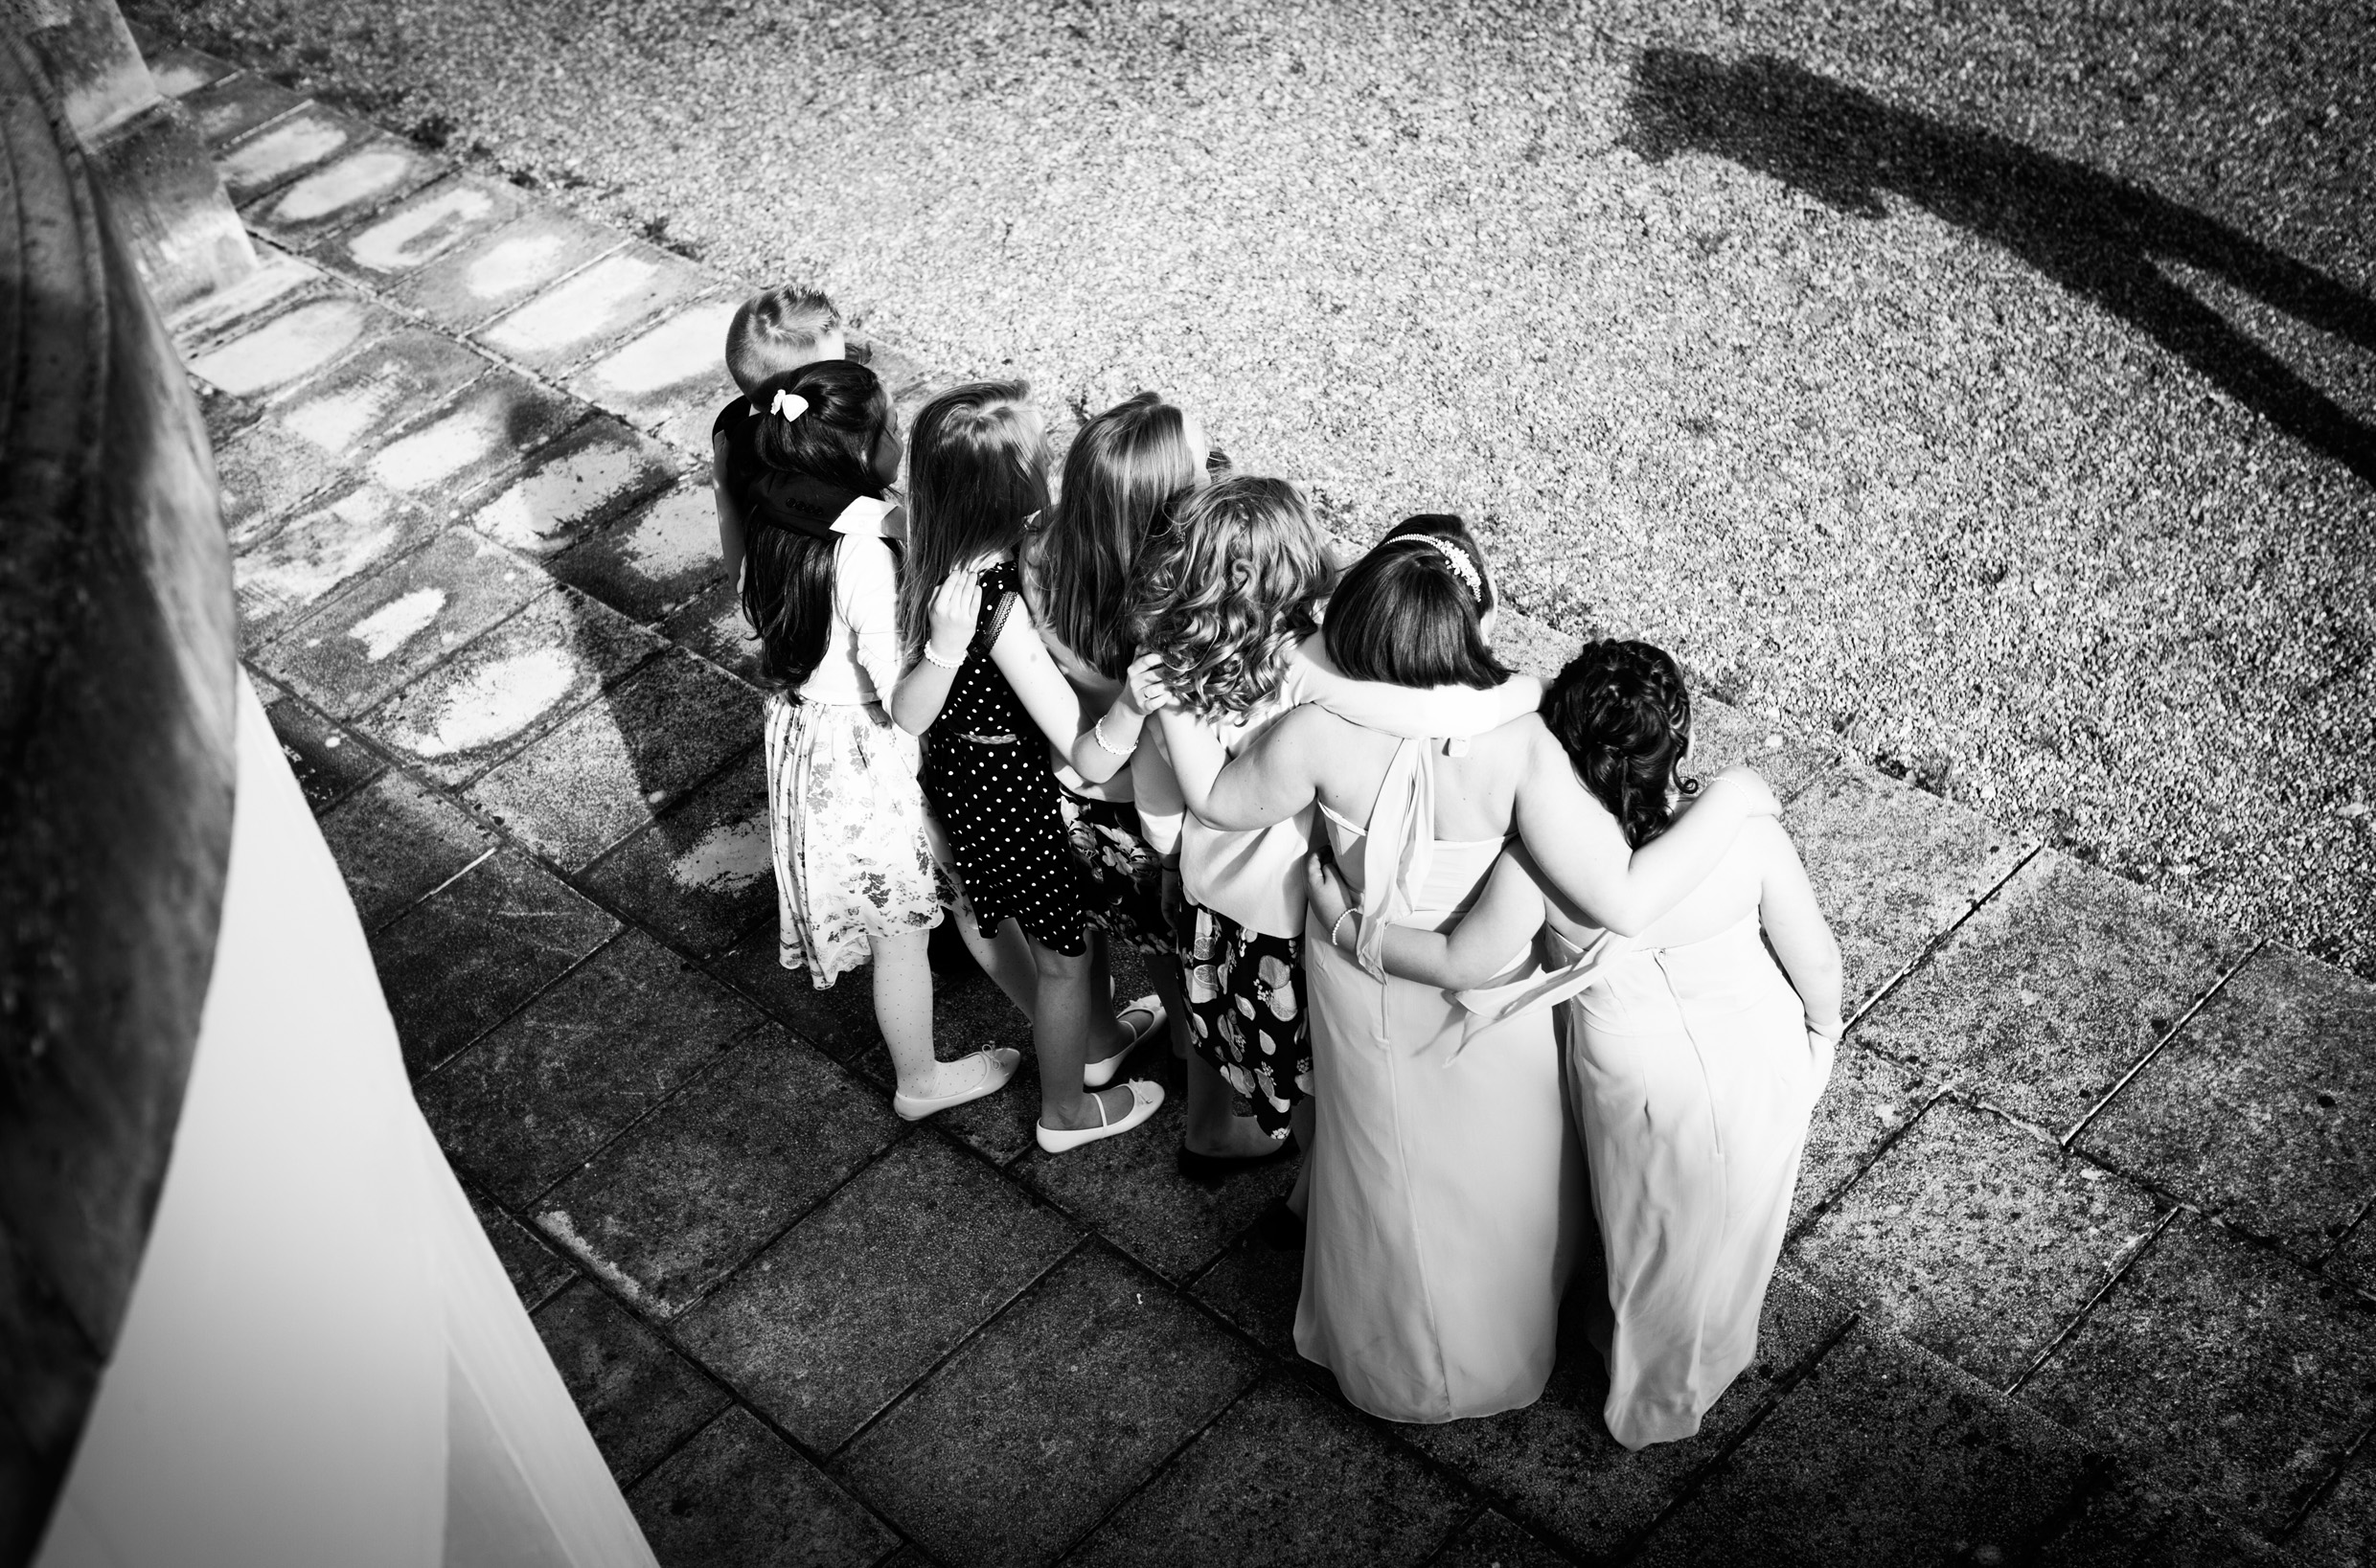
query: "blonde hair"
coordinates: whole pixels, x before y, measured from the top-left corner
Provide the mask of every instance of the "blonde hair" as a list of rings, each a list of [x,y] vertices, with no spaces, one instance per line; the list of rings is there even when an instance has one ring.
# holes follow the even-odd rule
[[[1334,586],[1336,571],[1300,489],[1282,479],[1232,476],[1180,499],[1171,534],[1147,552],[1133,616],[1139,648],[1161,651],[1168,683],[1183,708],[1201,716],[1241,716],[1276,693],[1297,644],[1318,628],[1320,605]]]
[[[904,664],[911,668],[920,660],[929,633],[931,599],[949,571],[962,561],[1013,550],[1026,519],[1048,507],[1046,438],[1030,409],[1028,382],[1013,380],[964,384],[937,396],[917,414],[910,431],[908,496],[909,534],[899,598],[899,625]]]
[[[761,291],[745,300],[733,316],[727,333],[725,356],[729,374],[747,397],[763,382],[813,361],[825,337],[842,329],[841,315],[827,296],[815,290],[786,284]]]

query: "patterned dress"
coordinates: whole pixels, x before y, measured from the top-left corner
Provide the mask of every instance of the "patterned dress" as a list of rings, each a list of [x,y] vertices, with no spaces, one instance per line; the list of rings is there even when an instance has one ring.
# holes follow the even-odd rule
[[[984,602],[977,628],[941,713],[926,734],[923,787],[948,834],[950,851],[984,936],[994,935],[1000,921],[1013,917],[1031,940],[1055,952],[1077,956],[1085,951],[1089,888],[1086,873],[1071,852],[1044,738],[993,659],[991,649],[1007,616],[1019,602],[1019,577],[1012,561],[1003,561],[980,574]]]

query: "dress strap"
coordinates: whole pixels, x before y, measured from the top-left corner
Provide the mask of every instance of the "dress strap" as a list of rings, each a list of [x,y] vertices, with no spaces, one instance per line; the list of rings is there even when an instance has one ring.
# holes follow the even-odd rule
[[[1385,927],[1413,911],[1420,892],[1427,884],[1434,849],[1435,784],[1428,740],[1413,738],[1401,740],[1379,789],[1361,846],[1363,873],[1360,936],[1356,955],[1365,971],[1382,982],[1385,977],[1382,954]]]

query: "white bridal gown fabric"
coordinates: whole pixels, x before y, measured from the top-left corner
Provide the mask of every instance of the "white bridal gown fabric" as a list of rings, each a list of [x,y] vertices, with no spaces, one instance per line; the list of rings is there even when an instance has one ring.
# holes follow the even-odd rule
[[[1588,1160],[1592,1196],[1606,1250],[1610,1317],[1593,1316],[1611,1383],[1603,1413],[1612,1436],[1629,1450],[1694,1435],[1704,1413],[1754,1358],[1760,1311],[1785,1232],[1812,1109],[1824,1082],[1805,1033],[1801,1002],[1767,951],[1754,912],[1721,933],[1688,944],[1644,948],[1606,936],[1585,949],[1545,929],[1551,972],[1461,996],[1488,1019],[1557,1005],[1571,1100]]]
[[[1325,813],[1337,861],[1366,916],[1370,966],[1331,944],[1328,932],[1308,924],[1305,956],[1312,1001],[1316,1118],[1305,1261],[1294,1336],[1300,1353],[1331,1368],[1351,1402],[1388,1420],[1433,1423],[1521,1407],[1539,1398],[1553,1367],[1559,1303],[1574,1260],[1583,1162],[1565,1110],[1551,1016],[1542,1008],[1474,1032],[1469,1015],[1449,993],[1375,968],[1379,921],[1444,929],[1473,902],[1504,842],[1433,839],[1433,740],[1411,739],[1398,750],[1365,828]]]
[[[233,843],[215,962],[173,1149],[124,1324],[35,1563],[50,1568],[648,1568],[654,1559],[415,1102],[354,907],[251,688],[240,679]]]

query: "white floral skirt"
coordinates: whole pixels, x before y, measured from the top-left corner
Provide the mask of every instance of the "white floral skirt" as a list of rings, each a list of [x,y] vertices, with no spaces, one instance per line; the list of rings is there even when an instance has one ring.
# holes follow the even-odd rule
[[[779,958],[784,968],[808,968],[819,989],[870,959],[870,939],[929,930],[943,919],[944,883],[926,844],[915,739],[898,729],[880,707],[803,702],[777,694],[766,702],[765,751],[770,825],[779,910]]]

